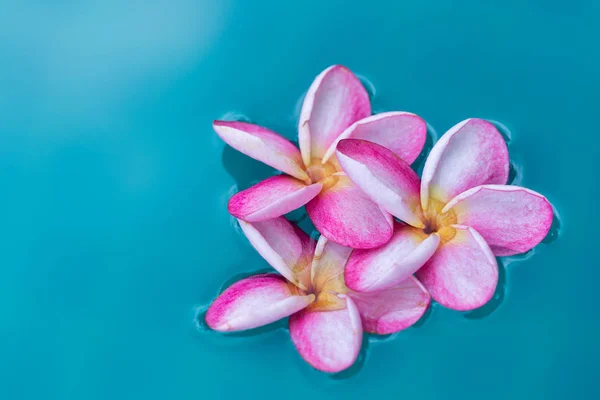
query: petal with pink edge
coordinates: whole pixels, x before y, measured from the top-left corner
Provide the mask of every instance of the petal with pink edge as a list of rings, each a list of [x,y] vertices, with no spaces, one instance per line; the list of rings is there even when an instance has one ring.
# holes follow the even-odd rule
[[[417,272],[417,276],[429,292],[432,298],[444,306],[455,310],[464,311],[471,310],[482,306],[490,300],[496,288],[498,279],[498,269],[496,260],[490,248],[478,232],[472,228],[460,225],[453,225],[456,231],[455,236],[449,241],[440,245],[434,256]]]
[[[434,146],[427,159],[422,173],[421,198],[423,209],[427,211],[429,198],[431,197],[445,204],[457,195],[476,186],[487,184],[505,184],[508,178],[509,168],[508,150],[503,137],[494,125],[484,120],[472,118],[461,122],[446,132]]]
[[[420,282],[415,277],[411,276],[394,287],[388,289],[372,293],[367,293],[351,292],[349,295],[354,301],[361,316],[364,332],[373,333],[382,335],[394,333],[410,327],[420,319],[427,309],[430,303],[430,296]]]
[[[306,205],[307,212],[315,227],[327,238],[341,245],[356,248],[371,248],[380,246],[389,240],[393,232],[391,215],[383,210],[346,176],[336,176],[337,182],[331,187],[323,191]]]
[[[278,134],[265,128],[250,123],[231,121],[214,121],[213,126],[216,133],[229,145],[235,149],[253,158],[281,171],[304,181],[308,181],[308,175],[306,174],[299,149],[292,143]]]
[[[304,205],[313,198],[321,191],[322,187],[320,183],[309,185],[304,184],[302,181],[286,175],[279,175],[268,178],[249,188],[233,195],[229,201],[228,208],[229,212],[236,217],[251,222],[261,221],[278,217],[290,212]]]
[[[346,299],[346,308],[335,311],[313,312],[306,310],[301,311],[291,316],[289,320],[289,328],[292,340],[301,356],[312,366],[318,370],[330,373],[339,372],[348,368],[354,363],[358,356],[362,342],[362,326],[360,316],[355,304],[351,299],[342,295],[338,295]]]
[[[315,242],[297,226],[291,223],[284,217],[280,217],[266,221],[251,223],[239,220],[240,226],[252,245],[267,262],[287,279],[302,289],[306,289],[310,283],[310,267],[315,247]]]
[[[469,190],[457,196],[447,204],[443,211],[453,210],[456,215],[458,224],[466,225],[476,229],[486,241],[496,256],[506,256],[526,252],[541,242],[547,234],[552,224],[553,216],[553,210],[551,205],[545,197],[533,191],[521,187],[502,185],[484,185]]]
[[[419,188],[420,182],[418,176],[407,163],[403,161],[390,150],[378,144],[363,140],[351,139],[346,139],[339,142],[337,149],[337,157],[340,164],[350,179],[367,194],[370,198],[399,219],[416,227],[423,227],[423,215],[420,207]]]
[[[420,154],[426,141],[427,133],[427,126],[424,120],[414,114],[406,112],[386,112],[367,117],[356,122],[344,131],[329,148],[323,159],[325,163],[335,152],[337,143],[343,139],[362,139],[379,144],[393,152],[408,164],[412,164]]]
[[[275,274],[264,274],[249,277],[235,283],[218,296],[208,309],[205,318],[207,324],[214,330],[224,332],[247,330],[269,324],[304,309],[314,300],[314,295],[296,295],[291,286],[282,276]]]
[[[371,115],[371,108],[368,93],[355,75],[348,69],[342,66],[335,65],[328,68],[316,77],[309,89],[303,103],[299,124],[299,143],[305,165],[310,165],[312,157],[322,159],[328,148],[343,131],[356,121]]]
[[[361,292],[374,292],[394,287],[404,281],[424,265],[435,252],[440,241],[439,235],[435,233],[426,237],[417,229],[409,226],[397,223],[394,234],[389,242],[379,248],[364,250],[354,250],[347,262],[344,274],[346,284],[350,289]]]

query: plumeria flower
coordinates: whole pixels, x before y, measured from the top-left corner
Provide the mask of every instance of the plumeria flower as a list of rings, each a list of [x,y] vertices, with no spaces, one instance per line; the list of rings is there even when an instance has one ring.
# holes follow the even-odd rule
[[[304,100],[299,123],[299,149],[285,138],[263,127],[243,122],[215,121],[213,125],[216,132],[227,144],[241,152],[285,173],[271,177],[248,189],[235,194],[229,201],[229,212],[235,217],[250,222],[262,221],[284,215],[304,205],[310,218],[317,229],[328,238],[340,244],[356,248],[373,248],[386,243],[391,237],[393,230],[392,216],[372,202],[341,170],[335,156],[336,143],[342,138],[355,138],[366,139],[387,147],[409,164],[419,156],[426,138],[427,124],[416,115],[405,112],[388,112],[372,116],[369,95],[357,77],[347,68],[340,66],[331,66],[318,75],[310,87]]]
[[[352,249],[335,243],[321,236],[316,244],[308,235],[283,217],[255,223],[239,221],[243,231],[254,247],[268,263],[280,273],[254,275],[238,281],[221,293],[208,309],[205,318],[209,328],[223,332],[240,331],[259,327],[289,316],[289,330],[293,343],[302,357],[316,369],[330,373],[342,371],[354,363],[361,348],[363,331],[378,334],[389,334],[410,327],[423,315],[430,302],[428,293],[415,277],[410,277],[384,290],[371,293],[356,293],[349,290],[344,283],[343,269]]]
[[[491,123],[478,119],[468,119],[451,128],[434,146],[425,164],[421,182],[408,164],[384,147],[362,140],[349,139],[340,141],[337,148],[338,160],[348,176],[376,202],[406,224],[396,230],[393,237],[383,248],[376,251],[356,250],[348,262],[345,273],[346,285],[355,290],[369,292],[391,287],[415,273],[436,301],[447,307],[458,310],[469,310],[482,306],[493,296],[498,280],[498,268],[495,256],[506,256],[526,252],[538,244],[548,234],[553,218],[553,209],[544,196],[525,188],[505,185],[509,175],[509,158],[506,144],[502,136]]]

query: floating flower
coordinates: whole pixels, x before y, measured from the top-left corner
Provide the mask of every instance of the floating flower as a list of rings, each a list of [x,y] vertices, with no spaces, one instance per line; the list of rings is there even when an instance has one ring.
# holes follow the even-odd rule
[[[371,116],[371,108],[368,94],[362,84],[350,70],[341,66],[332,66],[323,71],[313,82],[304,100],[299,123],[299,149],[285,138],[263,127],[243,122],[215,121],[213,126],[218,135],[230,146],[241,152],[283,172],[284,175],[273,176],[248,189],[235,194],[229,201],[229,212],[235,217],[250,222],[262,221],[280,216],[304,205],[310,218],[315,226],[323,235],[337,243],[355,248],[373,248],[386,243],[393,233],[392,216],[372,202],[341,170],[335,156],[336,143],[342,138],[366,139],[387,147],[410,165],[420,153],[426,138],[427,124],[416,115],[404,112],[389,112]]]
[[[289,316],[289,329],[292,340],[301,356],[316,369],[327,372],[338,372],[347,368],[355,362],[361,347],[363,331],[380,334],[390,334],[409,327],[419,319],[428,307],[430,300],[429,295],[417,279],[412,276],[384,290],[371,293],[357,293],[349,290],[344,283],[344,267],[352,249],[335,243],[321,236],[316,244],[301,230],[282,217],[254,223],[240,221],[240,225],[250,242],[267,262],[281,274],[263,274],[251,276],[235,283],[218,296],[208,309],[205,319],[210,328],[223,332],[241,331],[265,325]]]
[[[434,299],[446,307],[458,310],[469,310],[482,306],[492,297],[498,281],[498,269],[495,256],[506,256],[526,252],[538,244],[547,235],[553,219],[553,209],[544,196],[525,188],[505,185],[508,179],[509,161],[507,146],[502,136],[491,123],[478,119],[468,119],[451,128],[434,146],[425,164],[421,181],[408,164],[384,147],[363,140],[349,139],[340,141],[337,148],[338,160],[348,176],[376,202],[389,212],[408,224],[397,228],[393,237],[381,250],[356,250],[348,261],[345,273],[346,285],[355,290],[369,292],[391,287],[415,273]]]

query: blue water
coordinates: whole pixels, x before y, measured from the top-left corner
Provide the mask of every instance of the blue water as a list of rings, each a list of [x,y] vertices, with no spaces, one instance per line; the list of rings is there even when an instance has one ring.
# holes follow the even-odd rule
[[[3,1],[0,5],[0,199],[0,398],[5,399],[308,399],[598,399],[599,344],[597,231],[600,85],[600,3],[594,0],[412,1],[279,0]],[[271,174],[271,170],[224,147],[211,129],[211,120],[232,115],[266,125],[294,139],[299,100],[316,74],[332,63],[346,64],[374,87],[374,111],[405,110],[420,114],[438,135],[465,117],[480,117],[503,123],[511,138],[509,147],[516,181],[548,196],[560,216],[551,238],[527,255],[503,260],[502,283],[494,301],[484,309],[465,315],[436,306],[418,326],[391,337],[369,339],[360,363],[348,373],[333,377],[314,371],[299,358],[282,324],[256,334],[226,337],[196,327],[194,318],[233,277],[268,267],[231,223],[225,205],[231,192]]]

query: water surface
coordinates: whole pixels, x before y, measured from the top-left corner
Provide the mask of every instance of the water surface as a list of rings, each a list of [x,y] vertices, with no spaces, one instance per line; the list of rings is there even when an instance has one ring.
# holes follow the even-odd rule
[[[0,201],[0,265],[3,273],[0,282],[0,394],[6,399],[207,399],[228,398],[290,399],[370,398],[467,399],[600,399],[597,381],[600,325],[596,303],[598,279],[596,217],[600,149],[597,129],[600,58],[598,47],[600,7],[594,0],[416,1],[391,1],[160,0],[84,2],[5,1],[0,16],[0,182],[4,189]],[[373,85],[375,111],[406,110],[423,116],[437,136],[465,117],[481,117],[504,124],[511,137],[509,147],[516,182],[547,195],[561,216],[558,240],[548,240],[529,254],[502,260],[502,283],[491,305],[466,315],[435,306],[422,323],[395,336],[368,340],[359,366],[336,378],[314,371],[297,356],[283,323],[251,335],[225,337],[197,328],[193,317],[235,276],[268,268],[266,264],[232,225],[225,206],[230,193],[274,172],[227,149],[211,130],[212,119],[234,115],[268,126],[294,140],[296,132],[297,104],[316,74],[332,63],[343,63]]]

